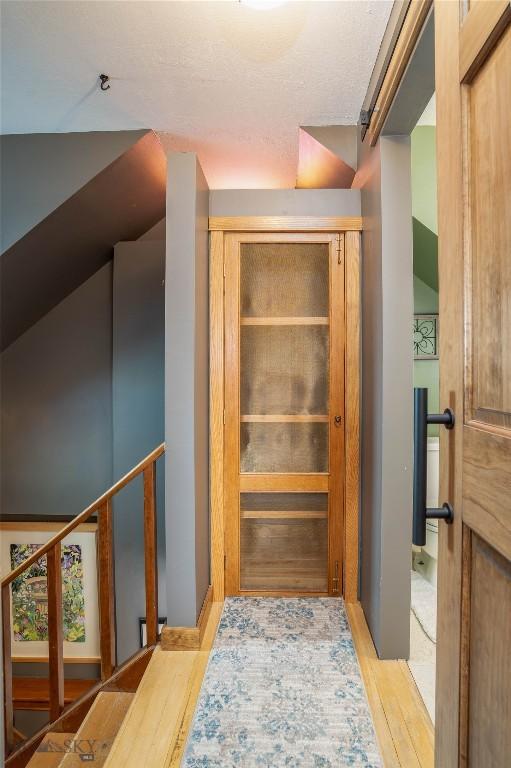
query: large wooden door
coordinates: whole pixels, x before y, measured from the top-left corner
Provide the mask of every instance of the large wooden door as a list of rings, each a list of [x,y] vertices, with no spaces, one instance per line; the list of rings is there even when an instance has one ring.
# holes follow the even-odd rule
[[[441,525],[439,557],[436,736],[436,766],[450,768],[460,765],[481,768],[507,768],[511,763],[511,106],[511,13],[509,3],[473,0],[469,3],[435,2],[439,232],[441,404],[455,410],[455,428],[441,436],[441,501],[450,501],[454,509],[454,525]]]
[[[244,233],[234,232],[225,235],[225,406],[224,473],[226,594],[342,594],[342,520],[344,501],[344,233]]]

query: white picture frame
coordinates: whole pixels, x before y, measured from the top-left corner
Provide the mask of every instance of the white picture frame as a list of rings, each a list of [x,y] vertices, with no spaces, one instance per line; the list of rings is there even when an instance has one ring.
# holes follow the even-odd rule
[[[99,627],[96,543],[97,533],[97,524],[93,522],[80,525],[62,542],[63,551],[67,545],[80,545],[83,576],[83,590],[84,606],[83,611],[85,640],[78,642],[63,641],[63,651],[64,661],[70,663],[100,663],[100,636]],[[11,571],[11,545],[43,545],[63,527],[63,522],[14,522],[0,522],[0,571],[3,578]],[[11,654],[13,662],[48,662],[48,640],[17,640],[13,630],[12,587],[9,591],[10,599],[11,633]]]

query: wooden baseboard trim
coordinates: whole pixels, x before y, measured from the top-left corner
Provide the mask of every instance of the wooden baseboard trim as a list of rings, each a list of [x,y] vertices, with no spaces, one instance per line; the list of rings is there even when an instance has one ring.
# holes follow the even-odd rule
[[[161,648],[166,651],[187,650],[198,650],[201,646],[202,640],[209,616],[211,608],[213,591],[211,584],[208,589],[195,627],[171,627],[167,626],[163,627],[161,634]]]

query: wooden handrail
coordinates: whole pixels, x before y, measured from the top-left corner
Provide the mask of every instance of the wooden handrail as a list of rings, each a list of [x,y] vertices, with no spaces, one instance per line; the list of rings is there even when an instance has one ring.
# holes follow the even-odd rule
[[[35,563],[53,547],[60,542],[81,524],[87,521],[89,517],[101,507],[124,487],[160,457],[165,451],[165,444],[162,443],[118,481],[69,523],[15,569],[1,579],[1,587],[8,585],[29,567]]]
[[[51,722],[59,718],[64,707],[64,680],[62,594],[62,572],[61,568],[62,540],[97,511],[98,521],[97,556],[101,668],[102,681],[109,679],[117,668],[115,630],[114,549],[112,518],[112,498],[133,479],[143,474],[144,560],[146,604],[147,645],[155,645],[158,639],[157,551],[156,482],[156,461],[165,452],[165,445],[161,444],[110,488],[15,569],[2,579],[0,586],[2,601],[1,619],[3,635],[4,711],[5,746],[7,756],[14,748],[13,692],[11,646],[10,584],[43,556],[47,554],[48,635],[49,693],[49,713]]]

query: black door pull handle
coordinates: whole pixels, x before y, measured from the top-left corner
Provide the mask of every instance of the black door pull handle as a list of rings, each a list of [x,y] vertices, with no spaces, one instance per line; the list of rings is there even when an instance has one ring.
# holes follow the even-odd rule
[[[412,543],[417,546],[424,546],[426,542],[426,520],[431,519],[441,519],[448,523],[452,523],[454,514],[451,505],[446,502],[439,508],[428,508],[426,500],[427,496],[427,424],[442,424],[448,429],[453,429],[455,422],[455,417],[451,409],[447,409],[441,414],[428,414],[428,388],[414,388],[414,471],[413,494],[413,520]]]

